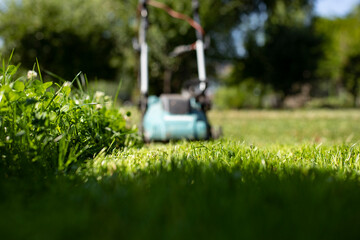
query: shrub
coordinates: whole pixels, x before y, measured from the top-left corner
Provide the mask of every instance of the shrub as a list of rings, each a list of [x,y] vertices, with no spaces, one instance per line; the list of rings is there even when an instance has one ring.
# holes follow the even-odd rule
[[[265,86],[256,82],[252,79],[246,79],[237,85],[231,86],[224,86],[219,88],[215,95],[215,103],[218,108],[223,109],[246,108],[258,108],[262,107],[262,99],[264,95],[265,91],[268,91]]]
[[[353,100],[351,94],[345,91],[343,91],[337,96],[332,96],[320,98],[314,98],[307,103],[306,106],[308,108],[349,108],[353,107]]]

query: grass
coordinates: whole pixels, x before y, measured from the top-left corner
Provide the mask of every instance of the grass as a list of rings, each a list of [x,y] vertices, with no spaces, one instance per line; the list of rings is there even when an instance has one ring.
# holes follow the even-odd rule
[[[60,176],[40,182],[36,180],[18,185],[18,181],[2,182],[0,208],[3,216],[0,221],[2,235],[20,239],[74,238],[79,239],[112,239],[116,238],[139,239],[204,239],[230,239],[234,238],[255,239],[340,239],[356,237],[360,220],[360,178],[360,147],[347,134],[352,131],[354,122],[360,115],[355,111],[329,111],[321,110],[310,112],[303,111],[285,112],[281,111],[211,112],[212,122],[223,123],[225,135],[223,139],[210,142],[181,142],[166,144],[152,144],[139,148],[127,148],[121,151],[115,150],[110,154],[101,153],[71,176]],[[290,123],[295,128],[290,131],[304,132],[302,139],[288,137],[284,145],[282,141],[286,135],[286,128]],[[263,124],[260,129],[270,129],[280,134],[262,137],[261,131],[255,128],[259,122]],[[342,122],[347,127],[340,131],[335,128],[325,129],[324,126],[331,126],[332,122]],[[322,133],[326,133],[326,145],[311,140]],[[300,123],[299,118],[309,122],[313,119],[321,119],[312,126]],[[253,141],[249,143],[243,140],[251,135]],[[230,122],[232,126],[226,126],[226,121]],[[241,132],[238,137],[234,131]],[[354,140],[357,132],[353,130]],[[261,144],[256,144],[257,138]]]
[[[110,99],[100,92],[89,94],[84,92],[77,75],[72,82],[65,82],[61,84],[50,82],[43,82],[39,66],[38,68],[39,75],[34,71],[29,71],[27,78],[16,74],[19,66],[15,66],[3,61],[0,72],[0,176],[6,176],[15,175],[19,176],[32,175],[51,175],[57,172],[68,172],[79,167],[86,160],[105,148],[109,151],[114,148],[120,148],[136,143],[136,138],[132,136],[137,131],[126,126],[125,115],[121,114],[118,109],[114,108]],[[77,83],[77,88],[72,87]]]
[[[61,177],[43,182],[28,182],[15,187],[10,183],[2,183],[1,201],[0,208],[2,215],[0,222],[2,237],[18,239],[46,239],[50,237],[54,239],[72,238],[83,239],[111,239],[115,238],[140,239],[179,239],[190,238],[227,239],[234,238],[257,239],[269,238],[284,239],[326,239],[351,238],[357,235],[360,212],[359,203],[360,197],[359,174],[359,149],[355,147],[340,146],[326,147],[307,146],[256,148],[242,143],[230,141],[219,141],[206,143],[181,143],[166,145],[152,145],[139,149],[130,149],[105,156],[100,155],[92,161],[73,179]]]
[[[219,125],[223,126],[225,137],[234,140],[242,140],[256,145],[283,144],[327,144],[357,143],[360,139],[360,114],[356,108],[351,110],[295,110],[297,111],[285,110],[280,111],[268,110],[230,111],[216,111],[210,112],[210,117],[214,125]]]
[[[360,223],[360,171],[359,122],[360,114],[357,110],[239,111],[213,111],[209,114],[212,124],[223,126],[224,134],[222,139],[205,142],[172,142],[165,144],[138,145],[132,131],[125,123],[126,115],[107,105],[104,98],[98,100],[96,95],[79,94],[60,84],[58,90],[47,89],[50,85],[39,80],[30,83],[25,79],[12,77],[16,67],[6,67],[3,61],[0,88],[0,155],[0,239],[216,239],[348,239],[357,237]],[[138,119],[138,113],[132,109],[134,120]],[[30,103],[27,94],[33,94]]]
[[[323,144],[326,145],[359,143],[360,139],[360,114],[358,109],[331,110],[325,109],[312,109],[306,110],[301,110],[226,110],[222,111],[216,110],[211,110],[208,115],[212,125],[216,127],[222,126],[224,139],[235,141],[245,141],[248,145],[253,144],[258,146],[281,145]],[[130,108],[133,124],[138,123],[140,119],[136,108]]]

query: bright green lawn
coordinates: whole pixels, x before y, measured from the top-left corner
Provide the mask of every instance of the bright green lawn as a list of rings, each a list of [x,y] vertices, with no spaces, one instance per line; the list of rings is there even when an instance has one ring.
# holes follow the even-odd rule
[[[313,110],[281,111],[270,111],[266,110],[262,111],[254,110],[247,111],[214,111],[210,112],[209,117],[213,124],[223,126],[224,138],[235,140],[240,140],[257,145],[288,144],[293,144],[312,143],[317,144],[321,143],[326,144],[353,143],[360,141],[360,110]]]
[[[360,222],[360,148],[357,143],[360,136],[359,122],[360,114],[357,110],[319,110],[315,111],[240,111],[210,112],[211,122],[224,126],[224,139],[208,142],[182,142],[146,145],[140,149],[116,150],[108,156],[100,154],[77,171],[77,175],[57,176],[52,179],[32,178],[22,180],[16,179],[0,180],[0,239],[7,239],[357,239]]]

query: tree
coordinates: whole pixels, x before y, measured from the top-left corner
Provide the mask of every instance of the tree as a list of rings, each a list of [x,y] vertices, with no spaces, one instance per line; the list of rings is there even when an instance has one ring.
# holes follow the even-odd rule
[[[238,81],[242,79],[252,77],[265,84],[270,84],[274,89],[283,94],[284,97],[297,91],[296,87],[314,80],[314,73],[317,67],[317,63],[322,54],[319,47],[322,43],[321,37],[315,33],[312,22],[312,13],[313,1],[283,1],[279,0],[269,5],[267,9],[268,18],[264,26],[264,44],[259,43],[258,36],[256,31],[250,31],[245,42],[245,46],[247,53],[244,58],[240,60],[234,74],[238,77]]]
[[[248,55],[244,60],[244,66],[243,75],[246,77],[254,77],[259,81],[266,84],[270,84],[274,89],[279,91],[286,96],[299,89],[295,89],[296,85],[300,86],[306,83],[310,83],[314,78],[314,72],[317,66],[317,60],[321,57],[321,53],[317,47],[321,44],[321,40],[313,34],[311,27],[292,27],[281,25],[275,25],[267,28],[267,40],[264,46],[257,46],[254,39],[249,39],[247,45]]]
[[[66,79],[71,79],[80,71],[84,71],[91,79],[96,78],[114,79],[123,60],[129,56],[126,51],[120,47],[129,41],[129,28],[126,19],[131,19],[127,9],[130,3],[122,3],[110,0],[90,0],[86,1],[76,0],[62,2],[57,0],[32,0],[12,1],[8,0],[5,8],[0,9],[0,36],[4,39],[5,47],[4,51],[8,53],[15,49],[14,61],[20,61],[25,68],[31,69],[37,57],[43,69],[56,73]],[[122,14],[122,18],[117,17]]]
[[[343,69],[342,76],[343,81],[346,88],[352,96],[353,98],[353,107],[357,107],[357,101],[359,93],[360,81],[360,55],[349,56],[347,63],[345,64]]]
[[[167,13],[160,9],[149,7],[149,11],[150,25],[149,29],[148,42],[150,49],[149,55],[150,73],[150,92],[158,94],[162,92],[162,84],[165,77],[171,76],[172,87],[172,91],[178,91],[185,80],[197,78],[197,69],[195,52],[191,52],[183,54],[175,58],[169,56],[170,52],[179,45],[190,44],[196,41],[195,30],[186,22],[176,19],[171,18]],[[211,38],[211,46],[206,50],[208,75],[214,74],[215,64],[224,60],[232,60],[237,57],[233,40],[228,34],[241,23],[241,15],[251,12],[258,11],[260,1],[216,0],[201,0],[200,12],[201,24],[205,30],[207,35]],[[192,17],[192,11],[191,0],[181,1],[164,0],[163,2],[175,10]]]
[[[8,53],[15,49],[14,61],[21,61],[24,68],[32,68],[36,56],[44,69],[53,72],[67,79],[72,79],[74,75],[80,71],[87,73],[89,80],[97,77],[113,80],[123,79],[123,85],[135,86],[138,69],[138,57],[132,47],[132,39],[137,36],[137,10],[138,0],[90,0],[86,1],[78,0],[67,1],[51,0],[6,0],[6,7],[0,9],[0,35],[4,40],[4,51]],[[162,84],[164,79],[171,75],[173,91],[178,91],[182,81],[197,77],[197,72],[195,52],[186,53],[176,58],[172,58],[168,55],[176,46],[193,43],[196,39],[194,30],[186,22],[172,18],[162,10],[149,7],[150,28],[148,33],[150,82],[150,93],[157,94],[162,93]],[[214,73],[215,66],[219,61],[232,60],[237,57],[233,41],[229,35],[241,22],[241,16],[253,12],[259,11],[264,3],[271,5],[276,0],[247,0],[243,1],[233,0],[201,0],[200,14],[201,22],[207,34],[211,39],[211,45],[206,53],[209,76]],[[191,0],[183,1],[159,0],[172,8],[189,16],[192,16]]]
[[[358,27],[360,23],[359,11],[359,7],[356,7],[353,12],[344,18],[337,18],[333,19],[319,18],[315,20],[315,29],[317,33],[322,35],[324,39],[324,43],[321,49],[323,53],[323,57],[320,59],[318,68],[316,74],[322,84],[322,91],[332,95],[336,94],[338,86],[344,86],[352,93],[354,84],[348,84],[354,80],[347,80],[348,77],[353,78],[348,74],[346,74],[347,70],[351,72],[351,67],[356,67],[357,57],[360,53],[360,42],[357,40],[360,39],[360,30]]]

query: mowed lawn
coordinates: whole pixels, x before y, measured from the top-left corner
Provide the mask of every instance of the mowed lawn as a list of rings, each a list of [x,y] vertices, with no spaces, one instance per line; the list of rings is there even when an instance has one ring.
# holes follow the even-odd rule
[[[50,179],[37,178],[0,180],[0,239],[7,239],[357,239],[360,222],[360,148],[358,144],[360,137],[360,110],[244,111],[213,111],[208,115],[213,125],[222,125],[224,134],[222,139],[206,142],[177,142],[148,144],[140,148],[129,148],[95,156],[73,174],[58,175]],[[138,119],[138,115],[134,112],[133,120]]]
[[[357,143],[360,139],[360,110],[289,110],[277,111],[267,110],[244,110],[240,111],[210,111],[209,118],[213,125],[222,126],[224,134],[224,138],[234,140],[244,141],[250,144],[261,145],[263,146],[277,144],[283,145],[294,144],[301,144],[305,143],[310,144],[330,144]]]

